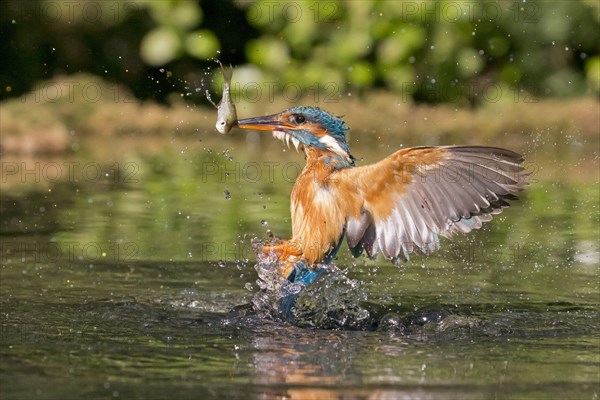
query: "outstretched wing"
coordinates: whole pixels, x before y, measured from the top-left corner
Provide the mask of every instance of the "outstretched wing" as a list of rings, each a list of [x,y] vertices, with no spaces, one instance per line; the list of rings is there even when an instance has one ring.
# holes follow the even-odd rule
[[[527,185],[525,181],[527,174],[523,173],[523,158],[517,153],[500,148],[467,146],[449,146],[445,147],[421,147],[402,149],[378,163],[361,167],[337,171],[339,182],[351,183],[354,195],[362,199],[360,209],[350,210],[345,231],[349,246],[356,257],[364,251],[372,258],[381,251],[385,257],[396,262],[408,260],[410,252],[422,254],[431,253],[439,248],[438,236],[448,237],[457,232],[465,233],[478,228],[509,205],[506,201],[518,199],[513,193],[521,190]]]

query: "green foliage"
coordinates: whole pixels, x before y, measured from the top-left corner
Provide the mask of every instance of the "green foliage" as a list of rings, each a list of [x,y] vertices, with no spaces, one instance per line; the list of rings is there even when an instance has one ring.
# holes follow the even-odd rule
[[[600,26],[598,3],[585,1],[552,2],[384,1],[258,1],[238,3],[248,22],[259,34],[259,38],[248,40],[244,48],[246,59],[260,69],[262,83],[278,77],[281,85],[293,84],[305,89],[336,83],[340,94],[349,90],[384,86],[399,93],[411,93],[416,99],[432,101],[474,102],[479,94],[493,86],[495,91],[521,92],[532,93],[537,96],[568,96],[598,93],[598,48]],[[205,31],[203,42],[183,50],[199,59],[213,57],[218,49],[218,39]],[[147,3],[150,8],[168,8],[163,12],[170,16],[181,8],[191,6],[187,1]],[[158,44],[155,57],[149,55],[143,58],[154,64],[162,64],[158,60],[176,56],[176,46],[164,57]],[[172,18],[154,18],[159,26],[171,24]],[[178,25],[191,28],[193,24]]]
[[[139,0],[134,2],[102,4],[100,24],[77,12],[73,18],[43,19],[37,22],[22,16],[41,14],[21,11],[23,3],[32,5],[33,11],[48,4],[46,0],[14,1],[2,2],[1,22],[8,43],[32,43],[36,45],[0,49],[1,59],[10,61],[0,66],[0,78],[11,87],[2,94],[19,95],[31,81],[69,69],[77,71],[103,72],[133,88],[137,96],[166,98],[170,92],[179,91],[203,78],[197,71],[208,69],[215,57],[237,66],[251,64],[253,84],[260,86],[276,82],[275,89],[281,92],[290,84],[305,90],[328,90],[335,84],[337,96],[383,87],[418,101],[478,104],[490,89],[513,99],[515,94],[532,97],[597,96],[600,91],[600,66],[598,47],[600,40],[600,3],[593,0],[554,1],[459,1],[437,0],[408,1],[378,0],[368,1],[310,0],[280,1],[261,0],[251,1]],[[158,79],[157,67],[171,71],[174,80]],[[148,76],[153,77],[157,86],[149,85]],[[202,102],[202,95],[189,99]],[[78,7],[84,7],[91,2],[83,1]]]
[[[142,58],[148,64],[155,66],[165,65],[179,56],[185,54],[200,59],[205,59],[217,56],[220,47],[219,42],[215,34],[209,30],[203,29],[189,32],[201,23],[203,14],[199,4],[191,0],[159,1],[143,0],[138,3],[148,8],[153,19],[158,26],[147,33],[143,38],[140,49]]]

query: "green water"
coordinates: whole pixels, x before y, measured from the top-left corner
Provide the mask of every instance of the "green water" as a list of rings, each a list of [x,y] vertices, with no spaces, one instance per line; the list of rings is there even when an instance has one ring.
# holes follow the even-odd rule
[[[308,329],[255,316],[248,305],[258,289],[251,239],[272,234],[284,237],[290,235],[289,193],[303,158],[271,144],[268,151],[246,152],[243,143],[216,144],[211,151],[202,142],[167,142],[161,152],[145,153],[116,148],[110,156],[100,157],[81,152],[58,160],[3,160],[0,237],[2,241],[0,313],[0,399],[163,398],[292,398],[297,399],[370,398],[557,398],[597,399],[600,388],[598,177],[590,166],[597,168],[597,146],[530,151],[530,159],[547,162],[535,165],[534,183],[513,206],[480,231],[444,244],[441,252],[431,257],[416,257],[404,267],[395,267],[383,260],[352,260],[343,248],[336,264],[356,283],[373,323],[363,330]],[[385,316],[400,319],[405,329],[384,329],[377,324]],[[391,151],[375,147],[366,158],[369,162]],[[56,180],[52,167],[61,171],[62,177]]]

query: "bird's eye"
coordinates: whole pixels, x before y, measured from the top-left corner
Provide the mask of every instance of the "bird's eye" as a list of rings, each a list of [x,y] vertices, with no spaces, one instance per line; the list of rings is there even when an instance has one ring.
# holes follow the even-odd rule
[[[300,124],[304,123],[306,120],[304,116],[300,114],[296,114],[293,116],[295,123]]]

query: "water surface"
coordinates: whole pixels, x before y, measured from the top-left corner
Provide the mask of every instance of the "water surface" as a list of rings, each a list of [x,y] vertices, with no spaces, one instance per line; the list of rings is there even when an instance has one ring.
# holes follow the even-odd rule
[[[572,174],[567,167],[576,159],[584,165],[598,165],[594,146],[526,150],[534,161],[535,181],[518,202],[481,231],[451,242],[445,240],[439,254],[415,258],[402,268],[381,260],[350,259],[343,248],[327,285],[325,280],[297,300],[303,314],[294,324],[257,314],[250,304],[260,289],[251,239],[290,235],[289,193],[303,158],[270,145],[271,156],[249,151],[243,142],[226,151],[224,143],[210,148],[197,141],[165,143],[163,152],[138,152],[128,149],[106,156],[75,153],[66,158],[29,160],[27,166],[34,173],[5,175],[0,205],[2,246],[0,316],[1,331],[0,398],[43,398],[321,398],[597,398],[600,390],[598,252],[598,181],[596,173]],[[49,180],[53,163],[74,175]],[[377,145],[365,158],[369,162],[390,152]],[[21,160],[4,160],[21,168]]]

